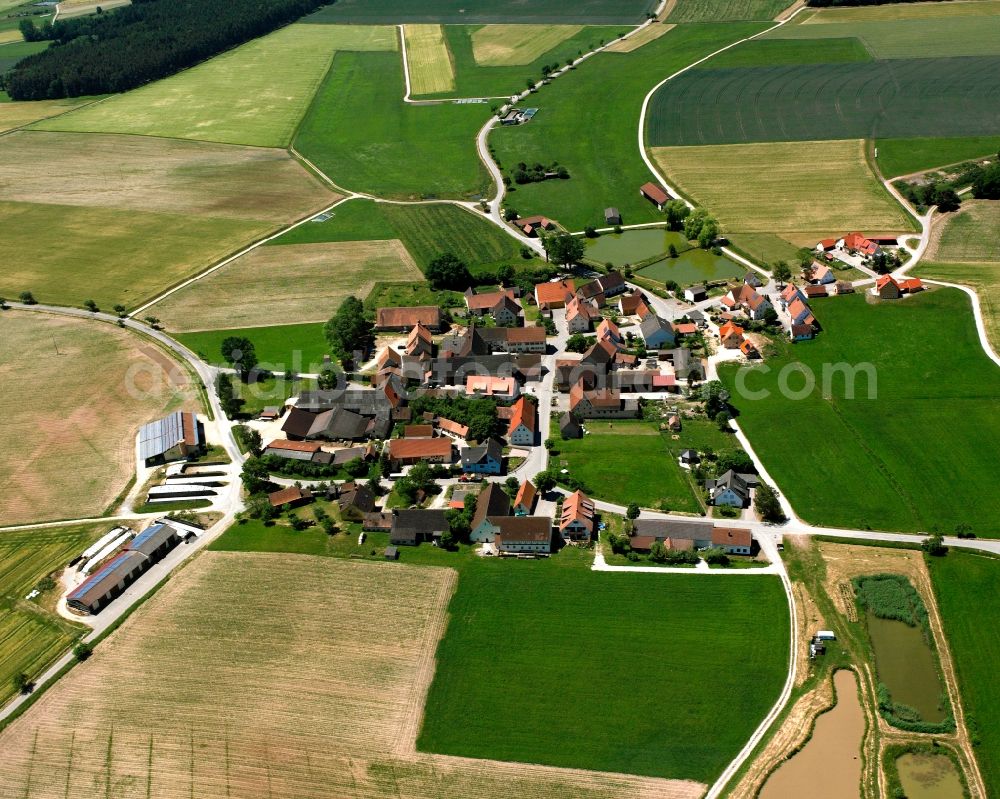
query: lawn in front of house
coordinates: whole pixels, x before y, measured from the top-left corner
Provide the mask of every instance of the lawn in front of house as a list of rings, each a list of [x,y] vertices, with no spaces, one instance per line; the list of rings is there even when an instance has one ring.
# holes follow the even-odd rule
[[[701,513],[702,507],[695,495],[686,472],[681,469],[666,440],[653,423],[627,420],[603,421],[588,420],[583,424],[588,432],[582,439],[555,440],[550,463],[558,470],[567,469],[568,475],[585,485],[585,491],[596,498],[623,505],[634,502],[643,507],[693,513]]]

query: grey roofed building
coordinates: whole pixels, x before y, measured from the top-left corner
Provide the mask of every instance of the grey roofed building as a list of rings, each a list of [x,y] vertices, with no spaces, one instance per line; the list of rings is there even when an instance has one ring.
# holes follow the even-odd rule
[[[614,207],[609,207],[604,210],[605,221],[608,225],[620,225],[622,221],[622,218],[618,208]]]
[[[680,460],[684,463],[690,464],[699,462],[700,457],[697,451],[693,449],[683,449],[680,454]]]
[[[340,449],[333,452],[331,462],[336,465],[342,465],[359,458],[364,459],[366,455],[366,447],[349,447],[351,448]]]
[[[499,483],[489,482],[476,499],[476,510],[471,523],[473,530],[488,517],[509,516],[511,509],[510,499]]]
[[[384,391],[376,389],[349,388],[344,390],[326,390],[306,391],[301,393],[295,407],[304,410],[316,412],[337,408],[343,408],[358,414],[368,416],[375,416],[380,412],[391,413],[392,405]]]
[[[362,521],[365,515],[375,509],[375,496],[368,486],[361,484],[343,484],[338,503],[344,518],[356,521]]]
[[[741,474],[729,470],[716,479],[705,480],[706,489],[713,492],[713,500],[720,492],[729,491],[742,502],[745,507],[750,497],[750,489],[756,487],[759,483],[758,475],[751,474]]]
[[[596,278],[601,288],[602,293],[609,297],[625,292],[627,287],[624,277],[620,272],[613,271]]]
[[[753,287],[754,288],[759,288],[763,285],[757,273],[749,269],[744,277],[744,283]]]
[[[559,424],[560,433],[562,437],[567,439],[580,438],[583,433],[582,427],[573,415],[567,412],[560,417]]]
[[[131,541],[127,548],[131,551],[139,552],[145,555],[153,562],[158,561],[175,546],[182,541],[182,537],[176,529],[167,524],[161,523],[155,523],[140,533]]]
[[[182,459],[195,454],[205,445],[195,413],[177,411],[163,418],[142,426],[139,432],[139,456],[147,466],[162,461]]]
[[[664,344],[674,345],[675,335],[672,325],[667,321],[654,314],[649,314],[641,321],[640,328],[643,337],[647,345],[657,349]]]
[[[121,594],[133,581],[145,571],[149,564],[149,558],[141,552],[125,551],[115,557],[71,592],[67,595],[67,605],[77,610],[95,614]]]
[[[404,510],[393,510],[389,539],[391,544],[414,546],[424,541],[430,541],[449,529],[447,511],[443,509],[414,509]]]
[[[711,521],[694,520],[646,519],[635,519],[633,526],[633,535],[651,537],[657,540],[674,539],[687,539],[695,542],[696,546],[710,546],[712,537],[713,525]]]
[[[332,415],[322,432],[325,437],[332,439],[357,440],[364,438],[369,425],[369,419],[345,408],[339,408],[330,412]]]
[[[675,348],[668,353],[669,359],[673,365],[675,372],[679,377],[686,376],[691,367],[691,353],[689,349],[681,347]]]
[[[490,458],[497,461],[502,461],[503,451],[503,447],[497,439],[491,438],[479,445],[474,447],[466,447],[461,450],[462,467],[483,463]]]

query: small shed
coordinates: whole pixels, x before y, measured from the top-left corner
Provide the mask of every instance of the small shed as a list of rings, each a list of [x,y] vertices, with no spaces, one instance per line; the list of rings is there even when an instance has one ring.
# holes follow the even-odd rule
[[[604,212],[605,220],[608,225],[622,225],[622,220],[621,215],[618,208],[614,207],[607,207]]]
[[[820,630],[816,633],[815,638],[819,641],[829,641],[836,640],[836,636],[834,632],[827,630]]]
[[[385,560],[392,561],[397,561],[399,557],[399,551],[397,547],[391,545],[387,546],[384,552],[384,556]]]

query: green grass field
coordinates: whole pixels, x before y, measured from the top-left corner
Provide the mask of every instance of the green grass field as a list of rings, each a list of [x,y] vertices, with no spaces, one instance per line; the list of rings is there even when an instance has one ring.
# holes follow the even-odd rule
[[[866,163],[863,140],[821,141],[661,148],[652,151],[655,160],[667,178],[685,194],[705,206],[718,217],[724,231],[759,233],[822,233],[826,235],[844,230],[863,229],[870,232],[914,230],[914,222],[876,179]]]
[[[995,135],[1000,125],[1000,107],[980,101],[1000,66],[1000,56],[909,58],[899,60],[795,65],[784,64],[732,69],[694,69],[665,84],[650,101],[647,140],[651,146],[701,145],[766,141],[777,141],[917,137],[951,137]]]
[[[553,459],[557,467],[567,469],[571,476],[584,484],[587,491],[598,498],[624,505],[635,502],[643,507],[693,513],[702,512],[702,507],[696,498],[686,472],[681,469],[668,445],[669,439],[658,432],[654,424],[636,421],[622,421],[606,422],[590,420],[584,424],[589,432],[583,439],[556,440]],[[635,469],[636,463],[643,463],[643,469]]]
[[[740,233],[736,234],[727,234],[732,247],[753,260],[771,264],[781,259],[792,264],[799,256],[799,247],[792,243],[773,234],[767,233]]]
[[[335,52],[354,48],[392,51],[397,47],[394,29],[336,28],[294,24],[222,54],[186,71],[39,126],[51,130],[127,133],[264,146],[286,146],[327,73]]]
[[[869,61],[873,58],[861,42],[854,38],[844,38],[815,41],[756,39],[726,51],[699,65],[699,69],[727,69],[785,65],[829,64]]]
[[[1000,150],[1000,136],[978,136],[955,138],[923,138],[879,139],[875,142],[878,150],[877,164],[884,177],[892,178],[985,156],[994,158]]]
[[[410,0],[404,5],[395,0],[340,0],[309,17],[307,21],[318,23],[383,24],[412,23],[481,24],[520,22],[525,23],[582,24],[641,24],[644,14],[656,6],[655,0],[575,0],[569,8],[563,0],[539,0],[533,3],[498,4],[495,0]]]
[[[44,577],[61,568],[115,525],[108,523],[39,528],[19,531],[0,531],[0,656],[0,701],[6,701],[13,693],[12,681],[14,674],[23,671],[33,678],[50,662],[69,647],[81,628],[76,628],[43,608],[38,601],[27,601],[23,598]],[[56,593],[54,589],[43,594],[40,600],[49,601]]]
[[[894,303],[867,304],[863,295],[817,301],[812,306],[825,331],[817,340],[804,344],[775,343],[780,355],[767,361],[767,371],[755,368],[745,374],[747,390],[769,390],[768,398],[749,400],[736,384],[737,369],[727,366],[719,372],[731,391],[743,430],[798,514],[809,522],[837,527],[899,531],[952,530],[957,522],[966,522],[982,537],[1000,537],[1000,495],[988,489],[992,454],[1000,435],[1000,427],[994,409],[1000,386],[1000,370],[984,356],[972,319],[968,297],[957,290],[940,289]],[[875,369],[876,399],[869,399],[870,378],[862,371],[855,382],[855,399],[847,399],[844,374],[835,375],[823,397],[823,368],[838,364],[870,365]],[[815,384],[803,399],[793,399],[780,391],[782,368],[799,361],[815,375]],[[822,464],[822,480],[802,478],[808,462]],[[791,392],[802,390],[806,379],[794,372],[785,376]],[[946,379],[938,367],[948,363]]]
[[[565,64],[567,59],[574,58],[582,51],[586,52],[599,44],[602,39],[609,40],[612,36],[629,31],[629,26],[614,27],[586,26],[564,39],[549,37],[553,46],[523,65],[483,64],[477,60],[474,46],[479,33],[495,26],[447,25],[444,30],[455,67],[455,88],[451,95],[466,97],[506,97],[525,88],[526,79],[530,77],[537,81],[542,79],[542,65]],[[564,30],[569,26],[544,26],[550,30]],[[512,28],[535,27],[512,24]],[[530,53],[524,50],[526,58]]]
[[[680,0],[668,17],[668,22],[676,23],[733,21],[740,20],[771,20],[791,4],[785,0]]]
[[[691,575],[605,574],[561,566],[562,553],[546,562],[516,564],[483,560],[466,565],[449,609],[451,622],[437,652],[437,668],[417,746],[422,751],[711,782],[739,749],[777,695],[785,676],[788,641],[787,607],[779,581],[768,576],[718,580]],[[745,621],[748,608],[753,608],[754,624]]]
[[[916,271],[919,276],[967,286],[975,290],[979,299],[988,337],[995,352],[1000,352],[1000,258],[992,262],[949,263],[922,261]]]
[[[521,260],[517,241],[491,223],[478,218],[472,213],[452,205],[399,205],[387,204],[382,207],[382,212],[421,269],[426,269],[433,259],[444,252],[451,252],[464,261],[474,271],[504,263]]]
[[[6,72],[22,59],[30,55],[40,52],[48,47],[49,43],[44,41],[42,42],[16,42],[4,44],[0,47],[0,72]]]
[[[791,23],[767,34],[767,38],[782,39],[840,39],[850,37],[858,37],[877,59],[896,59],[994,55],[1000,55],[1000,16],[994,3],[990,12],[979,15],[953,13],[948,16],[900,19],[872,19],[870,13],[844,22],[822,10],[812,16],[802,15]],[[965,6],[961,3],[948,6]]]
[[[379,307],[396,307],[430,305],[442,305],[454,308],[463,308],[465,304],[462,294],[452,291],[440,291],[432,289],[428,282],[377,282],[364,301],[365,309],[373,315]]]
[[[995,633],[1000,621],[1000,593],[996,590],[1000,577],[1000,560],[953,549],[945,558],[928,558],[928,564],[946,637],[955,663],[966,721],[986,787],[987,795],[997,795],[1000,791],[1000,684],[995,677],[996,664],[1000,661],[1000,640]]]
[[[373,201],[364,199],[353,199],[339,205],[330,212],[331,218],[321,222],[310,222],[302,225],[269,242],[267,246],[349,241],[387,240],[398,237],[396,231],[386,220],[381,210],[383,206]]]
[[[205,361],[217,365],[226,365],[221,356],[221,343],[228,336],[241,336],[249,338],[253,342],[258,359],[263,366],[277,370],[281,365],[281,371],[288,369],[294,372],[312,373],[318,371],[315,367],[323,363],[323,357],[330,351],[323,334],[323,323],[304,323],[253,328],[244,328],[172,334],[176,339],[196,353]]]
[[[570,171],[571,179],[524,185],[509,194],[506,203],[525,216],[540,213],[552,217],[571,230],[580,230],[589,224],[603,225],[603,209],[608,206],[618,207],[626,224],[654,221],[662,216],[639,195],[638,188],[651,178],[635,143],[638,117],[644,95],[666,75],[727,44],[763,29],[756,23],[680,26],[633,52],[598,55],[531,97],[531,105],[540,108],[538,115],[527,125],[494,129],[489,139],[504,169],[510,169],[519,162],[560,163]],[[583,108],[588,109],[586,124],[580,120]]]
[[[397,53],[344,53],[338,54],[301,125],[293,145],[337,183],[350,189],[398,199],[435,198],[477,198],[487,191],[489,179],[476,151],[475,136],[488,116],[489,108],[478,104],[422,106],[407,106],[401,101],[405,91],[400,59]]]

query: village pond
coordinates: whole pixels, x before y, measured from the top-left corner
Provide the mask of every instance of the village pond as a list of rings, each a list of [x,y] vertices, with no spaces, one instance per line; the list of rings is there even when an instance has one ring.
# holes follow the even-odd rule
[[[857,679],[851,670],[839,670],[834,676],[836,705],[831,709],[817,718],[812,736],[803,748],[777,769],[766,782],[760,794],[760,799],[783,799],[808,796],[812,799],[843,799],[859,795],[861,772],[860,748],[865,728],[865,721],[858,695]]]
[[[692,246],[682,234],[661,228],[644,228],[624,231],[620,234],[606,233],[594,239],[587,239],[587,259],[604,264],[609,263],[616,267],[647,263],[637,274],[660,282],[671,280],[683,285],[741,276],[746,271],[724,256]],[[679,255],[675,258],[668,257],[669,249],[672,244]]]
[[[896,764],[901,785],[908,799],[962,799],[965,795],[960,775],[952,760],[947,755],[924,753],[907,753],[897,759]]]
[[[946,714],[940,704],[944,689],[940,680],[934,653],[927,641],[921,627],[909,625],[901,621],[877,617],[869,611],[866,615],[866,624],[874,652],[876,669],[879,682],[885,685],[894,704],[908,706],[916,710],[924,721],[938,723],[945,720]]]

